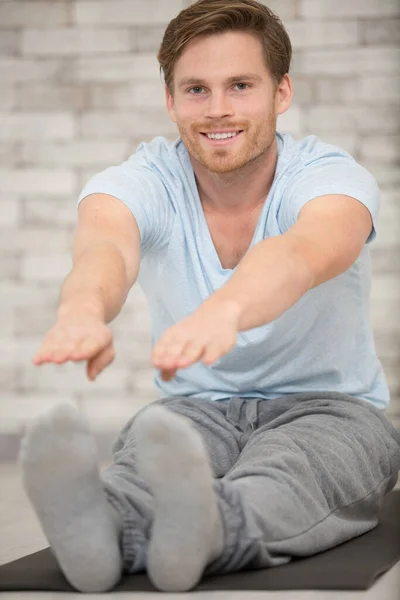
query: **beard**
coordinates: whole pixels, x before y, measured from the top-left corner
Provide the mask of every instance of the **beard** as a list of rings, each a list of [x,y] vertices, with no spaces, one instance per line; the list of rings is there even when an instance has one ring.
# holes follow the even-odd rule
[[[194,123],[187,125],[181,122],[176,123],[183,142],[191,157],[195,159],[211,172],[217,174],[226,174],[241,170],[266,153],[274,141],[276,133],[276,116],[272,114],[260,123],[256,124],[244,123],[231,125],[226,123],[213,126],[211,131],[210,124],[204,125]],[[241,130],[240,139],[234,142],[231,147],[207,147],[207,142],[201,140],[202,132],[216,131],[220,129],[236,131]]]

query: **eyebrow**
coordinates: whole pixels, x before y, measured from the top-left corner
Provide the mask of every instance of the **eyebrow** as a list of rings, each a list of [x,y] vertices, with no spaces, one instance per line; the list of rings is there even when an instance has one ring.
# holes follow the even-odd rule
[[[256,74],[247,73],[247,74],[236,75],[228,78],[224,81],[228,84],[237,83],[235,82],[252,81],[259,82],[263,80]],[[207,82],[203,79],[195,78],[183,78],[179,84],[179,88],[185,87],[189,85],[196,86],[205,86]]]

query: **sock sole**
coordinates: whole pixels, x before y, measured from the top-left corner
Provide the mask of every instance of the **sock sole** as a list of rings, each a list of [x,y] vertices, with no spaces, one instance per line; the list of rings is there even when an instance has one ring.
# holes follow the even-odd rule
[[[86,422],[76,409],[68,405],[59,405],[34,423],[22,441],[19,458],[19,463],[26,492],[38,517],[43,530],[56,556],[64,574],[73,587],[83,592],[102,592],[112,588],[120,578],[122,565],[118,541],[119,533],[116,521],[103,490],[98,468],[96,447]]]
[[[222,531],[219,519],[216,497],[213,487],[213,475],[207,452],[200,435],[187,419],[161,406],[156,405],[149,407],[139,414],[134,423],[137,446],[137,458],[138,470],[149,485],[154,496],[155,510],[147,558],[147,567],[149,576],[155,586],[162,591],[173,592],[190,590],[198,583],[209,560],[222,551]]]

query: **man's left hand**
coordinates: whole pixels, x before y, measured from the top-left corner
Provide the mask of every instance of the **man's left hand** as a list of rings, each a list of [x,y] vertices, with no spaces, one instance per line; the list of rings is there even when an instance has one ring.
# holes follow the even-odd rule
[[[161,370],[161,378],[165,381],[169,381],[175,376],[177,369],[188,367],[201,359],[205,364],[210,365],[227,353],[235,346],[238,331],[239,315],[239,307],[232,302],[217,302],[211,297],[193,313],[181,321],[166,330],[153,348],[152,357],[153,366]]]

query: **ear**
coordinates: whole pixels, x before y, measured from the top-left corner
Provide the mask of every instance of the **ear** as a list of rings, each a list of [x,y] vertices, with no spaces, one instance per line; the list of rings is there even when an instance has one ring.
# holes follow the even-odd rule
[[[293,88],[291,79],[289,75],[285,74],[282,79],[277,88],[275,98],[275,107],[276,115],[280,115],[287,111],[291,104],[293,96]]]
[[[177,122],[175,110],[174,105],[174,100],[168,88],[168,86],[165,86],[165,92],[166,106],[169,117],[172,122],[176,124]]]

